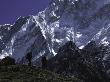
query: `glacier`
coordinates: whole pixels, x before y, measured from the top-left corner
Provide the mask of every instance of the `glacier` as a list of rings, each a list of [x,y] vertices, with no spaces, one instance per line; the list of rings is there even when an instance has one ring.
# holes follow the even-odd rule
[[[10,56],[14,58],[18,61],[19,61],[23,60],[26,54],[27,53],[31,51],[32,51],[33,55],[33,62],[34,62],[39,58],[44,55],[45,55],[49,58],[56,55],[60,46],[64,45],[67,41],[72,41],[81,49],[92,40],[96,41],[97,44],[104,44],[105,46],[109,45],[110,39],[110,0],[51,0],[50,4],[49,5],[45,10],[40,12],[35,16],[30,15],[30,16],[25,17],[21,17],[12,25],[1,25],[0,28],[0,57],[1,59],[5,57],[6,56]]]

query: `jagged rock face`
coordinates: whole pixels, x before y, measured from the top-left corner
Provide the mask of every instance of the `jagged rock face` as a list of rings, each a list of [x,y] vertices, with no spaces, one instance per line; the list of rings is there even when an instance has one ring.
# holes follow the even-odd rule
[[[69,29],[69,31],[64,33],[70,33],[67,35],[64,35],[63,30],[59,32],[60,31],[57,31],[57,35],[58,33],[60,37],[63,36],[64,36],[63,39],[66,36],[66,40],[68,37],[69,39],[74,41],[78,47],[84,47],[89,41],[94,40],[98,43],[96,44],[103,44],[108,45],[109,43],[109,25],[110,19],[109,21],[110,16],[109,11],[110,7],[109,9],[110,4],[109,3],[110,1],[106,0],[100,0],[102,1],[96,0],[52,0],[51,4],[48,9],[47,7],[46,14],[47,22],[51,23],[50,20],[53,20],[52,21],[53,24],[54,23],[55,26],[58,25],[58,24],[55,24],[57,22],[53,22],[54,21],[58,20],[59,24],[60,30],[61,29]],[[50,19],[49,22],[48,19],[48,18]],[[57,27],[54,29],[58,29]],[[59,38],[57,39],[61,41]],[[53,31],[56,32],[56,31],[57,30]],[[55,33],[54,35],[56,36]],[[55,17],[55,20],[54,19]],[[69,34],[69,37],[68,36]]]
[[[7,42],[10,38],[11,33],[10,35],[10,31],[7,30],[10,30],[11,26],[10,25],[6,25],[4,26],[0,26],[0,53],[4,47],[5,47]],[[3,39],[3,40],[2,41],[2,39]]]
[[[12,36],[10,41],[8,42],[6,46],[7,46],[2,53],[3,54],[8,54],[17,60],[17,62],[21,62],[21,59],[23,63],[25,61],[23,61],[26,54],[31,51],[33,54],[33,62],[41,56],[45,54],[46,55],[50,55],[49,47],[48,46],[47,41],[43,35],[42,31],[41,33],[42,30],[35,20],[33,16],[30,16],[29,18],[24,21],[26,21],[25,23],[21,22],[23,23],[19,28],[16,33]],[[16,27],[20,25],[18,22],[15,26]]]
[[[85,46],[81,51],[82,55],[86,61],[92,62],[93,64],[98,63],[99,67],[103,70],[110,76],[110,64],[109,66],[110,62],[109,60],[110,58],[110,45],[106,46],[102,45],[101,46],[97,45],[95,41],[91,41],[93,42],[87,43],[89,44]]]
[[[83,52],[82,56],[83,54],[84,58],[94,58],[92,60],[96,58],[96,59],[101,57],[97,57],[100,52],[101,52],[99,47],[97,46],[95,41],[92,41],[86,45],[81,51],[82,54]]]
[[[109,17],[110,17],[109,12],[109,7],[108,9],[109,4],[105,5],[107,4],[104,4],[104,1],[106,0],[100,0],[102,1],[96,0],[91,0],[87,1],[85,0],[86,2],[84,3],[80,0],[80,1],[75,3],[75,7],[70,6],[69,8],[65,10],[65,12],[61,18],[61,26],[65,26],[74,27],[77,35],[78,32],[80,36],[78,37],[76,37],[76,44],[79,46],[85,45],[86,44],[91,40],[97,40],[98,43],[100,43],[101,40],[105,37],[104,34],[98,32],[103,31],[101,30],[104,26],[104,29],[108,31],[109,27],[109,20],[110,22]],[[99,40],[96,39],[100,38],[100,40]],[[106,34],[109,34],[107,33],[103,32]],[[104,42],[103,40],[102,42]]]
[[[78,66],[79,59],[81,59],[81,54],[80,56],[79,50],[73,42],[70,41],[66,43],[66,44],[59,48],[59,50],[56,56],[52,58],[48,61],[48,67],[49,69],[58,73],[60,73],[66,75],[71,76],[76,74],[74,70],[73,72],[73,70],[77,69],[77,64]]]
[[[22,18],[14,24],[14,25],[10,27],[13,28],[12,31],[8,31],[6,36],[7,40],[6,40],[3,38],[4,43],[1,44],[1,57],[5,56],[10,54],[10,55],[18,60],[18,61],[22,59],[28,51],[32,51],[33,55],[33,62],[37,60],[37,58],[38,58],[43,55],[48,55],[48,57],[50,57],[56,55],[58,51],[58,48],[63,45],[68,41],[73,41],[78,47],[83,48],[89,41],[94,40],[99,44],[104,44],[108,45],[109,43],[109,32],[110,12],[110,1],[106,0],[61,0],[52,0],[47,8],[43,11],[38,13],[38,15],[34,16],[30,16]],[[6,35],[4,35],[2,33],[1,37]]]
[[[7,44],[18,30],[21,28],[21,26],[26,22],[27,18],[29,18],[29,17],[25,17],[23,18],[23,17],[21,17],[16,21],[14,25],[9,25],[10,24],[2,25],[0,26],[0,53],[5,52],[3,51],[7,47],[8,47]],[[6,54],[7,55],[11,53]],[[2,59],[2,56],[1,56]],[[5,54],[4,54],[5,55]]]
[[[103,55],[106,55],[102,52],[101,52],[102,49],[97,46],[94,42],[90,42],[83,50],[79,50],[75,45],[71,45],[75,43],[67,42],[65,45],[60,48],[58,54],[54,57],[47,62],[49,62],[48,65],[49,69],[58,73],[66,75],[71,77],[73,76],[78,78],[84,81],[85,82],[109,82],[110,80],[107,73],[106,73],[107,71],[105,66],[104,65],[103,58],[100,57],[101,53],[103,53]],[[99,50],[100,52],[100,53],[98,52]],[[108,64],[107,62],[106,65]]]

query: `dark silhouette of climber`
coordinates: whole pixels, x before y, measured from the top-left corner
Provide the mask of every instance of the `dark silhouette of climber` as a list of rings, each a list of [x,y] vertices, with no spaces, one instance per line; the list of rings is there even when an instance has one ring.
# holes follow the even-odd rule
[[[28,52],[30,53],[27,53],[26,58],[28,61],[28,66],[31,66],[32,56],[32,52]]]
[[[43,56],[41,61],[42,63],[42,69],[46,69],[47,67],[47,58],[44,56]]]

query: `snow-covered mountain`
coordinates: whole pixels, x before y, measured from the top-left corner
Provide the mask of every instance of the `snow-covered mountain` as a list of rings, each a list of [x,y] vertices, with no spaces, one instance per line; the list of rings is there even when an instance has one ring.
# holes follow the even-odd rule
[[[27,52],[32,51],[33,55],[33,61],[34,61],[43,55],[47,55],[49,57],[56,55],[57,52],[59,47],[63,45],[68,41],[73,41],[79,48],[83,48],[86,44],[92,40],[94,40],[99,44],[103,44],[108,45],[110,41],[110,36],[109,38],[110,32],[109,34],[110,28],[110,0],[51,0],[50,4],[49,5],[44,11],[40,12],[36,16],[20,17],[14,25],[6,25],[0,26],[0,51],[1,53],[0,58],[2,58],[5,56],[9,55],[13,57],[17,60],[19,61],[24,57]]]

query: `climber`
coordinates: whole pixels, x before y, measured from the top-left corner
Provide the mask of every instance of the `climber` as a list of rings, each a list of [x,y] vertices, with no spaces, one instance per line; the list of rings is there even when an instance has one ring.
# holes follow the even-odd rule
[[[42,69],[46,69],[47,67],[47,58],[44,56],[43,56],[41,61],[42,63]]]
[[[27,53],[26,58],[28,61],[28,66],[31,66],[32,56],[32,52],[28,52],[30,53]]]

